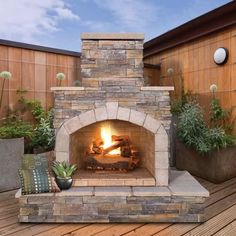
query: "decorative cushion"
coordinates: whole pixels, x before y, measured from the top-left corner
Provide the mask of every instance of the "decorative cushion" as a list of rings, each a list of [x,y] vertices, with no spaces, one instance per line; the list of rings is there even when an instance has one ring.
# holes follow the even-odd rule
[[[30,169],[28,170],[23,169],[19,170],[20,179],[21,181],[22,195],[31,194],[41,193],[52,192],[60,192],[60,190],[57,185],[55,181],[54,177],[51,177],[49,172],[48,169]]]
[[[30,170],[37,169],[44,169],[44,170],[49,168],[48,160],[46,156],[42,156],[34,154],[24,154],[22,162],[21,168],[27,170],[32,169]]]

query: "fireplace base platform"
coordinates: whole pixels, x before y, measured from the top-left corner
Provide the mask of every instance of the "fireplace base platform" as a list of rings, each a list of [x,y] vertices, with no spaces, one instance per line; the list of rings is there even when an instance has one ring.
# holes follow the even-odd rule
[[[73,187],[69,190],[58,193],[50,193],[30,195],[20,195],[20,189],[15,198],[19,198],[20,209],[19,214],[19,222],[50,222],[54,223],[77,222],[139,222],[204,222],[204,202],[210,193],[204,188],[186,171],[176,171],[174,170],[170,172],[170,183],[168,187]]]
[[[155,186],[155,179],[149,172],[146,168],[138,168],[136,169],[131,171],[125,172],[118,171],[100,170],[78,170],[73,177],[73,187],[90,186]]]

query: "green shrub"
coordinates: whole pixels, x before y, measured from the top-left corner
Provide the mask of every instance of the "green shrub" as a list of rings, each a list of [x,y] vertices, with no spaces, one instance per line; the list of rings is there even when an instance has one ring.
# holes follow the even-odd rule
[[[32,140],[32,145],[33,149],[38,149],[38,148],[42,149],[46,151],[48,150],[52,150],[54,147],[55,140],[55,136],[53,124],[53,112],[52,110],[48,112],[45,118],[42,117],[39,122],[39,123],[34,130],[34,134]]]
[[[33,126],[30,124],[25,122],[15,121],[8,121],[0,126],[0,138],[5,139],[16,138],[25,137],[23,138],[29,139],[32,137],[33,133]]]
[[[18,101],[19,106],[20,104],[20,109],[19,109],[22,114],[26,112],[26,111],[30,111],[31,112],[33,116],[37,123],[38,122],[39,122],[41,118],[45,118],[46,114],[46,112],[44,108],[42,106],[41,102],[37,100],[26,99],[22,94],[22,91],[20,90],[18,90],[17,93],[22,95]],[[26,92],[24,91],[23,91],[24,93]]]
[[[234,144],[234,138],[231,136],[226,134],[224,130],[219,127],[209,128],[204,120],[203,116],[203,112],[199,104],[195,102],[192,102],[185,104],[179,117],[179,122],[177,128],[177,134],[179,139],[188,146],[191,147],[201,154],[207,153],[215,149],[225,148],[226,147]]]

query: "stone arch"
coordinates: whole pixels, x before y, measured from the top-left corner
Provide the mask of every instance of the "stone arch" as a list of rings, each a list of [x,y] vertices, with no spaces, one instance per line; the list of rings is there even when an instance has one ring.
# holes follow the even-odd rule
[[[169,159],[168,154],[169,140],[168,135],[163,125],[159,120],[155,119],[148,114],[129,108],[119,106],[117,102],[107,102],[104,106],[90,110],[72,118],[64,122],[59,129],[56,135],[56,143],[55,147],[56,155],[56,159],[59,161],[69,161],[69,151],[70,135],[82,128],[91,124],[102,121],[111,120],[117,120],[126,121],[136,125],[140,126],[154,134],[155,138],[155,166],[156,172],[155,176],[157,185],[168,185],[168,175]]]

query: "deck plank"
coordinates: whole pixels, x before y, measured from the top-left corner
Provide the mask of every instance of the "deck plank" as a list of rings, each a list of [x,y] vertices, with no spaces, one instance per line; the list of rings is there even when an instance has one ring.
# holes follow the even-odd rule
[[[58,224],[58,226],[47,231],[40,233],[33,234],[38,236],[40,235],[41,236],[58,236],[67,234],[79,229],[83,228],[89,225],[90,224]]]
[[[140,224],[136,223],[138,224],[117,224],[110,228],[104,230],[98,233],[97,233],[93,235],[100,236],[106,236],[110,235],[114,236],[127,235],[127,232],[131,232],[130,231],[139,229],[140,227],[144,225],[145,224]]]
[[[232,222],[222,229],[213,235],[218,236],[235,236],[236,234],[236,220]]]
[[[138,236],[151,235],[156,234],[156,233],[161,231],[161,230],[165,229],[173,224],[164,223],[154,224],[155,223],[151,223],[149,224],[145,224],[145,225],[125,234],[123,235],[128,236]]]
[[[81,228],[69,233],[65,234],[65,236],[90,236],[100,232],[106,229],[113,227],[116,224],[110,224],[104,223],[106,224],[100,223],[102,224],[91,224],[86,227]]]
[[[178,223],[180,224],[174,224],[169,227],[154,234],[152,235],[165,236],[175,236],[182,235],[187,232],[188,232],[192,229],[198,226],[200,224],[194,223],[186,223],[188,224],[182,223]]]
[[[225,209],[229,208],[235,204],[236,204],[236,193],[230,195],[215,203],[206,208],[206,219],[208,220],[213,217],[219,214],[225,210]]]
[[[59,227],[58,226],[58,224],[36,224],[38,225],[33,225],[23,229],[24,230],[17,231],[10,234],[12,236],[29,236],[36,235],[42,232],[46,232],[53,228]],[[51,235],[49,234],[47,233],[47,235]]]
[[[236,205],[234,205],[220,214],[214,217],[203,224],[200,225],[192,230],[186,234],[184,235],[187,236],[192,236],[213,235],[222,228],[222,224],[227,225],[232,222],[236,219],[236,213],[235,215],[236,209]]]

